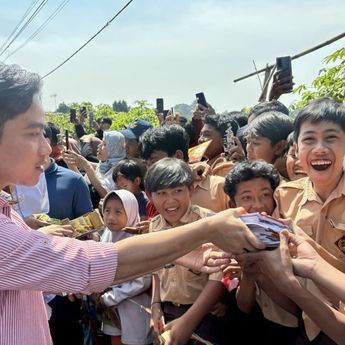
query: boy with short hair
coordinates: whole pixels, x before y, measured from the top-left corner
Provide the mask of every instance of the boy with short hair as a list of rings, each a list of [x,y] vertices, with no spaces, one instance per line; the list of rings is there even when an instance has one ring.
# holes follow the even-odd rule
[[[259,267],[255,264],[248,265],[244,262],[239,262],[242,272],[241,282],[237,290],[236,297],[238,307],[243,312],[250,315],[251,323],[253,334],[245,335],[254,338],[246,341],[251,343],[255,342],[259,344],[273,345],[278,343],[287,345],[292,343],[296,337],[297,323],[296,315],[298,311],[294,303],[277,291],[271,280],[266,276],[261,273]],[[275,203],[273,198],[273,194],[280,182],[280,176],[277,170],[272,165],[262,161],[255,161],[251,162],[242,162],[237,164],[229,173],[226,177],[224,188],[225,191],[230,198],[230,207],[243,207],[248,213],[257,212],[264,212],[271,215],[275,207]]]
[[[178,125],[171,125],[167,126],[161,126],[149,129],[139,138],[139,146],[141,157],[146,160],[149,166],[165,157],[173,157],[188,162],[188,148],[189,140],[188,135],[184,129]],[[204,178],[194,182],[194,190],[192,196],[192,203],[209,209],[215,212],[219,212],[228,208],[228,198],[223,189],[224,185],[224,177],[218,176],[211,176],[209,175]],[[148,218],[150,218],[156,214],[152,207],[151,202],[148,205]]]
[[[209,275],[191,270],[177,264],[166,266],[153,275],[152,315],[156,333],[162,333],[164,326],[164,320],[169,321],[176,320],[170,330],[182,343],[186,343],[196,328],[196,333],[211,340],[212,329],[217,318],[208,313],[213,306],[223,297],[225,290],[221,282],[222,273]],[[146,191],[159,213],[150,223],[150,232],[160,231],[196,221],[200,219],[215,214],[210,210],[191,204],[191,196],[194,181],[193,174],[188,165],[181,160],[174,158],[164,158],[149,168],[145,180]]]
[[[275,195],[277,206],[275,213],[276,217],[292,218],[302,230],[325,249],[334,256],[335,261],[333,265],[344,271],[345,267],[345,248],[344,244],[345,234],[345,180],[343,168],[343,163],[345,152],[345,107],[343,103],[327,98],[322,98],[313,101],[300,110],[295,120],[295,140],[297,144],[297,154],[302,168],[308,176],[304,178],[282,184],[276,191]],[[305,322],[306,332],[309,340],[315,339],[321,330],[309,320]],[[307,289],[320,296],[320,291],[308,281]],[[333,301],[336,305],[340,301]],[[322,299],[326,301],[324,295]]]

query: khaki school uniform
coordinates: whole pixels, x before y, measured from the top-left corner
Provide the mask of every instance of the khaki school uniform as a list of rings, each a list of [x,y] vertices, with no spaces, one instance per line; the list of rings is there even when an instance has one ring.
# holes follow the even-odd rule
[[[292,218],[296,225],[331,254],[333,257],[328,261],[334,266],[343,271],[345,270],[345,177],[343,175],[337,186],[324,203],[313,189],[311,181],[308,177],[286,183],[279,186],[275,192],[275,197],[277,206],[273,216],[285,218]],[[309,339],[314,339],[321,330],[305,315],[303,315],[305,322],[306,331]],[[323,301],[331,306],[331,303],[313,283],[313,282],[306,278],[304,285],[307,289]]]
[[[214,176],[208,175],[204,180],[200,181],[194,183],[194,190],[191,199],[192,204],[200,206],[216,212],[222,211],[229,208],[229,197],[225,194],[224,189],[224,184],[225,180],[224,177],[218,176]]]
[[[157,272],[160,280],[160,296],[162,302],[173,302],[174,304],[189,305],[194,303],[206,284],[208,280],[221,280],[223,274],[213,274],[209,275],[204,273],[197,272],[179,265],[173,265],[172,267],[161,269]],[[185,215],[180,220],[180,225],[191,223],[202,218],[204,218],[213,214],[213,212],[207,209],[194,205],[190,205]],[[164,230],[172,228],[171,227],[160,214],[151,220],[149,232],[154,232]]]

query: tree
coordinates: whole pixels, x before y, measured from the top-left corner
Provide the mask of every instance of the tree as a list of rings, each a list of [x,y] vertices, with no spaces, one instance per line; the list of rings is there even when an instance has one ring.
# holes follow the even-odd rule
[[[56,110],[56,112],[61,113],[68,113],[70,111],[70,107],[63,102],[59,104]]]
[[[294,89],[294,93],[301,95],[301,100],[291,105],[292,109],[304,106],[312,100],[322,97],[330,97],[340,101],[345,101],[345,48],[341,48],[325,58],[324,63],[328,66],[321,69],[318,75],[309,87],[303,84]],[[328,67],[331,64],[335,65]]]
[[[112,107],[115,112],[128,112],[130,109],[126,101],[122,100],[118,101],[114,101]]]
[[[106,117],[110,118],[114,117],[115,114],[113,109],[110,105],[106,104],[101,104],[97,106],[96,105],[96,109],[95,118]]]

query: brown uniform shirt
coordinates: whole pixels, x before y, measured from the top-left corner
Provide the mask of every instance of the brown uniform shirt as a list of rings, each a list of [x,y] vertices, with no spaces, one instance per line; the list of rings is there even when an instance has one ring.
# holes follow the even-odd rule
[[[180,304],[193,304],[203,289],[209,279],[212,280],[219,280],[223,277],[218,274],[214,275],[209,275],[191,270],[185,267],[179,265],[175,265],[170,268],[164,268],[158,271],[157,271],[160,281],[160,295],[162,303],[167,301]],[[215,214],[211,211],[196,205],[190,205],[190,206],[185,215],[180,220],[181,225],[191,223],[200,219]],[[160,214],[152,219],[150,225],[150,232],[154,232],[169,229],[171,227]]]
[[[200,206],[216,212],[222,211],[229,208],[229,198],[224,191],[224,184],[225,180],[224,177],[218,176],[212,176],[208,175],[204,180],[200,181],[194,183],[194,190],[191,199],[192,204]]]
[[[282,184],[276,189],[275,196],[277,206],[273,216],[285,218],[292,218],[298,227],[302,230],[331,254],[335,257],[330,263],[343,270],[345,266],[345,211],[345,177],[343,175],[337,186],[329,196],[326,201],[323,202],[314,190],[311,182],[308,177]],[[321,330],[305,315],[303,315],[307,334],[310,339],[314,339]],[[307,289],[326,303],[331,304],[329,300],[322,293],[310,280],[306,279],[304,285]]]

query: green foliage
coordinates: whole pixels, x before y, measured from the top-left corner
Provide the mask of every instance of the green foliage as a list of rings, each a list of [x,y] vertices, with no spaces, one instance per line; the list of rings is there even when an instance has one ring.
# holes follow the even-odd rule
[[[140,101],[135,101],[134,106],[127,112],[123,112],[115,113],[111,105],[103,104],[95,106],[90,102],[74,103],[71,104],[71,108],[79,110],[80,106],[85,106],[89,113],[94,111],[94,119],[102,117],[109,117],[113,121],[111,129],[116,130],[123,129],[136,119],[142,119],[150,122],[154,126],[158,125],[158,120],[154,109],[150,107],[150,104],[146,101],[138,100]],[[59,127],[60,131],[68,130],[72,133],[74,133],[74,125],[69,122],[69,112],[67,113],[46,113],[46,121],[55,123]],[[88,119],[86,119],[84,126],[86,133],[93,133],[94,129],[90,128]]]
[[[312,100],[322,97],[331,97],[340,101],[345,101],[345,48],[341,48],[325,58],[323,62],[327,65],[333,64],[324,68],[319,71],[319,75],[315,78],[310,87],[303,84],[295,88],[293,92],[301,96],[301,100],[291,105],[292,110],[306,105]]]

